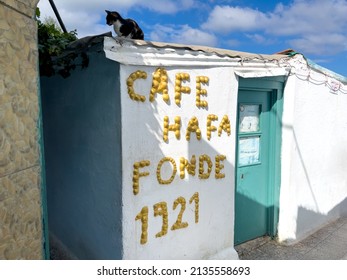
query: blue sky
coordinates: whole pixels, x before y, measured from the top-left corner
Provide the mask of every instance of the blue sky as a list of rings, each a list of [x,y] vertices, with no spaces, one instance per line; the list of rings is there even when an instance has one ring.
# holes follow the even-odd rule
[[[302,0],[280,1],[265,0],[261,1],[248,0],[107,0],[55,0],[56,5],[68,30],[77,29],[79,37],[98,34],[114,30],[105,24],[105,9],[118,11],[124,18],[133,18],[139,23],[145,34],[145,40],[201,45],[255,53],[270,54],[290,48],[304,55],[318,64],[342,75],[347,76],[347,0]],[[48,1],[49,0],[40,0],[41,18],[54,15]]]

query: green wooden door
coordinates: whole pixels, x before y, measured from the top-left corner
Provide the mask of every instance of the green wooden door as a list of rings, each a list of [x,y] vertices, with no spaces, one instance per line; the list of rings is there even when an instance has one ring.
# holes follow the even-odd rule
[[[271,133],[270,129],[271,125],[271,90],[239,90],[238,112],[237,147],[236,190],[235,197],[235,244],[239,244],[246,241],[265,235],[269,234],[269,209],[271,209],[269,203],[269,193],[271,193],[269,175],[269,170],[271,154]]]

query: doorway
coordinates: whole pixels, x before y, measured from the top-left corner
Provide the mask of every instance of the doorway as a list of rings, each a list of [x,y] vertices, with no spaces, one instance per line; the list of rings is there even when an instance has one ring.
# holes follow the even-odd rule
[[[234,241],[235,245],[248,241],[261,236],[275,236],[277,232],[280,177],[280,151],[283,84],[278,77],[274,80],[260,79],[240,79],[240,85],[238,95],[238,104],[236,159],[235,198],[235,232]]]

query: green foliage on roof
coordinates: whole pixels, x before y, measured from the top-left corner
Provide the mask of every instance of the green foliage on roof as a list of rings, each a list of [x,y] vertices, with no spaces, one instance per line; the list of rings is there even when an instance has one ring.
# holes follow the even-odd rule
[[[64,60],[59,59],[59,63],[57,58],[61,55],[69,44],[77,39],[77,32],[76,30],[64,33],[53,18],[48,18],[43,21],[40,20],[40,12],[38,8],[36,10],[36,17],[38,28],[38,39],[39,61],[40,75],[47,76],[51,76],[58,72],[64,76],[68,76],[69,72],[75,66],[70,62],[76,57],[69,57]]]

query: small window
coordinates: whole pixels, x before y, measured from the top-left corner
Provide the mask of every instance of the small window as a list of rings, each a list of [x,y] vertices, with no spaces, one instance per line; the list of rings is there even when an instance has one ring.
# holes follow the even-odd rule
[[[239,162],[239,166],[243,166],[250,165],[259,164],[260,162],[260,136],[254,136],[250,137],[244,137],[239,139],[239,153],[238,158]]]
[[[258,132],[260,129],[260,105],[255,105],[241,104],[239,110],[239,132],[244,133]]]

